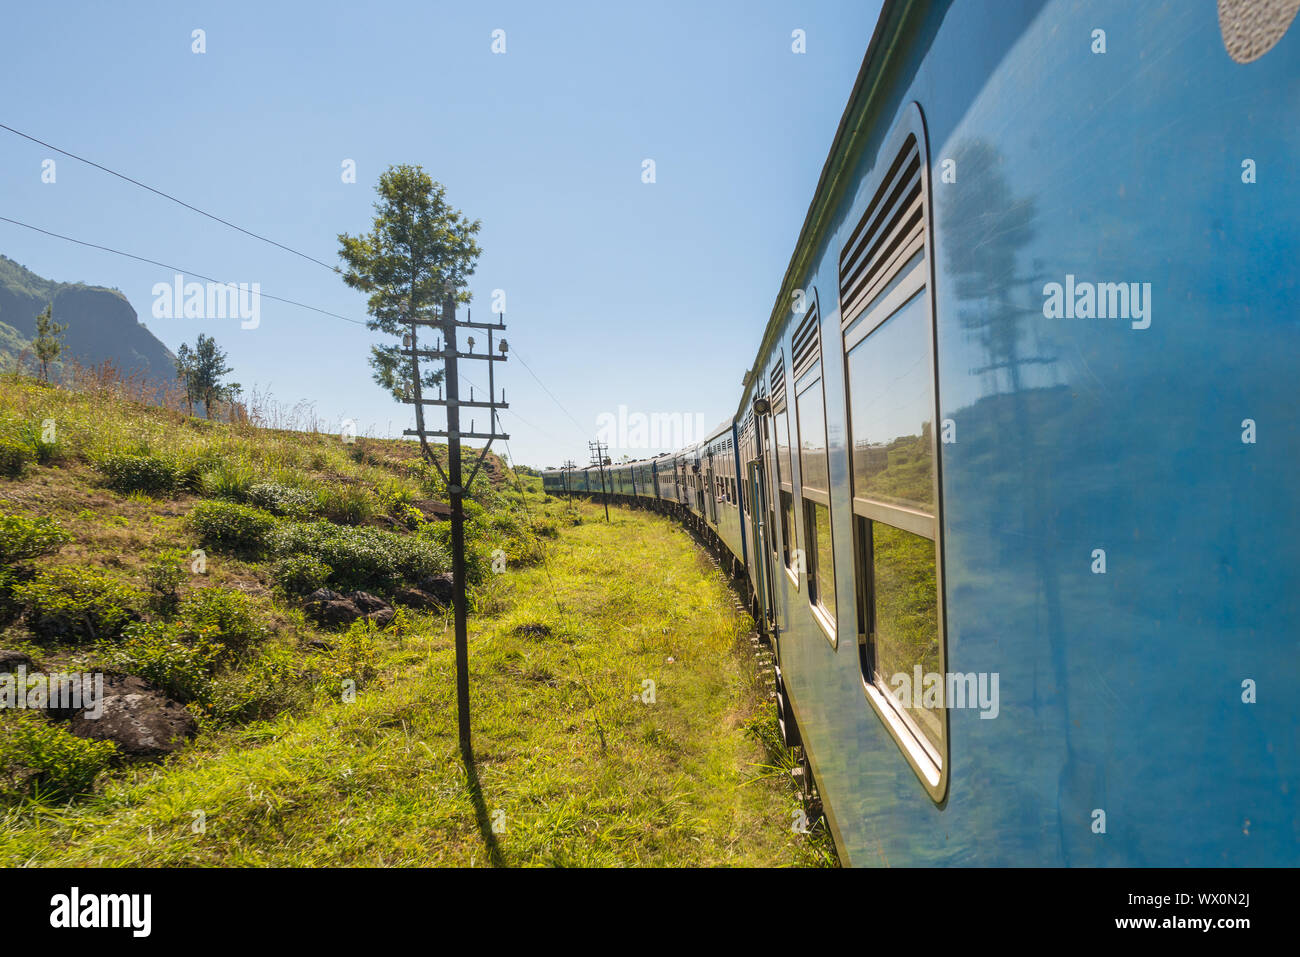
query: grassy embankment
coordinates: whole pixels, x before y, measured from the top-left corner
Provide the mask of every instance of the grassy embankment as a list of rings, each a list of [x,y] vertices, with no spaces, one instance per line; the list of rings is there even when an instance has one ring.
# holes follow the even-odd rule
[[[0,864],[12,865],[818,864],[830,860],[824,839],[792,832],[793,796],[763,685],[749,657],[748,626],[715,569],[678,527],[646,513],[617,512],[612,526],[596,520],[597,509],[556,502],[536,488],[482,487],[472,529],[479,575],[470,638],[477,783],[468,779],[457,750],[451,633],[446,613],[405,609],[389,628],[322,633],[301,614],[302,571],[322,558],[302,551],[318,531],[342,536],[316,573],[337,584],[350,557],[364,552],[375,591],[391,593],[411,565],[420,571],[445,563],[445,524],[436,520],[439,484],[414,463],[409,445],[370,441],[344,447],[338,438],[214,425],[117,401],[3,381],[0,385],[0,440],[33,447],[19,478],[0,479],[0,513],[56,520],[68,541],[5,572],[9,617],[0,647],[25,651],[48,669],[95,668],[110,660],[184,693],[201,726],[197,739],[161,764],[82,754],[58,724],[0,737],[0,777],[7,782],[0,826]],[[20,597],[48,598],[51,568],[86,569],[122,586],[132,623],[94,635],[37,635]],[[156,587],[160,555],[195,548],[214,528],[194,518],[209,502],[249,509],[251,499],[274,507],[254,512],[254,548],[219,521],[204,580],[187,576],[170,599]],[[123,467],[117,455],[164,462],[174,479],[148,491],[115,491]],[[235,594],[245,618],[202,619],[211,591]],[[90,785],[68,789],[67,764],[92,771]],[[54,418],[55,446],[40,448],[40,424]],[[493,547],[508,555],[504,575],[487,570]],[[339,701],[339,679],[359,685],[354,702]],[[31,715],[0,715],[8,728]],[[149,631],[164,632],[170,643],[149,642]],[[194,648],[218,649],[195,662]]]

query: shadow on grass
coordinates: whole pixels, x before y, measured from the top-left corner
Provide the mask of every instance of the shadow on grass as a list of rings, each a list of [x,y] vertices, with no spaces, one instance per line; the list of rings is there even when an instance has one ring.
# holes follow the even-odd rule
[[[469,791],[474,807],[476,822],[493,867],[506,867],[483,796],[472,748],[462,749],[462,758],[466,772]]]

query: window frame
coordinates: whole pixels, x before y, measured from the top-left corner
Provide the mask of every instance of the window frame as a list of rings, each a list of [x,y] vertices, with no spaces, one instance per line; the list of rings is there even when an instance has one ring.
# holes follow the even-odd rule
[[[783,553],[779,562],[792,588],[797,592],[801,587],[800,576],[793,559],[799,548],[799,522],[794,520],[794,461],[797,451],[792,443],[791,418],[796,412],[790,399],[791,389],[789,373],[785,366],[785,349],[779,349],[776,360],[768,371],[773,439],[773,459],[776,476],[774,487],[776,495],[776,515],[781,524],[781,538]],[[787,460],[782,459],[779,420],[783,415],[784,419]],[[781,371],[780,394],[776,394],[772,378],[778,367]],[[792,505],[788,513],[785,507],[785,496],[789,496]]]
[[[919,104],[908,103],[880,149],[870,189],[861,191],[869,204],[886,183],[895,163],[914,139],[919,157],[923,239],[919,251],[896,265],[873,299],[846,317],[840,301],[840,335],[851,508],[860,682],[865,697],[934,802],[942,806],[946,802],[951,764],[950,709],[945,701],[939,724],[943,736],[937,747],[899,704],[889,688],[867,678],[867,664],[875,670],[875,568],[869,523],[878,522],[933,541],[935,554],[936,622],[941,675],[947,685],[948,659],[944,573],[941,431],[934,268],[934,236],[929,147],[925,123]],[[849,353],[919,294],[925,310],[928,372],[930,385],[933,513],[858,497],[853,459],[852,382],[849,373]],[[853,222],[852,236],[865,215],[865,209]],[[906,269],[919,254],[922,261]]]
[[[797,434],[800,481],[799,498],[796,509],[802,533],[804,564],[803,574],[806,581],[809,608],[833,650],[838,647],[838,632],[837,621],[839,597],[836,591],[834,552],[834,518],[830,497],[830,463],[829,424],[825,392],[825,372],[820,344],[821,314],[818,310],[817,357],[802,373],[794,384],[794,418]],[[822,433],[820,439],[825,460],[828,487],[825,491],[808,487],[804,480],[804,423],[800,414],[800,400],[804,394],[815,389],[821,404]],[[827,508],[831,540],[829,552],[831,556],[830,582],[837,610],[833,612],[821,601],[820,589],[816,586],[818,561],[814,523],[809,518],[809,504],[820,504]]]

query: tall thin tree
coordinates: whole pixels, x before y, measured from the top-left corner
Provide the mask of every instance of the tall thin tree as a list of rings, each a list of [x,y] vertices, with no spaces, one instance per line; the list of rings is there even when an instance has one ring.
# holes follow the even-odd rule
[[[185,387],[187,404],[192,413],[194,403],[202,401],[205,418],[210,418],[213,406],[222,401],[233,402],[241,392],[242,386],[238,383],[224,381],[226,376],[234,370],[226,364],[228,355],[218,345],[213,337],[200,334],[193,349],[184,344],[177,350],[176,363],[178,377]]]
[[[400,337],[412,319],[438,319],[444,295],[454,292],[458,302],[469,302],[469,293],[463,289],[472,274],[481,251],[474,238],[480,229],[480,221],[470,221],[447,203],[445,187],[435,181],[418,165],[391,166],[380,178],[372,232],[359,236],[339,234],[340,256],[348,267],[342,278],[350,286],[368,294],[369,329]],[[410,361],[398,344],[372,345],[370,362],[375,382],[390,392],[398,401],[410,401]],[[423,373],[421,385],[433,387],[441,383],[444,370],[434,368]]]
[[[52,315],[52,302],[38,316],[36,320],[36,333],[33,343],[33,350],[40,364],[42,381],[48,382],[49,364],[60,356],[64,350],[63,334],[66,330],[66,325],[54,322]]]

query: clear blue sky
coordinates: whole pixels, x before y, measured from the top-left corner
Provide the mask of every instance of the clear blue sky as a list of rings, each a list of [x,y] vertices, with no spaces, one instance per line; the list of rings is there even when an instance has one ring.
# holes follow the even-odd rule
[[[579,423],[575,423],[515,361],[500,376],[516,414],[502,414],[516,459],[537,466],[584,458],[599,415],[626,404],[632,412],[701,414],[711,426],[733,410],[878,14],[880,2],[592,4],[321,3],[240,3],[22,4],[7,10],[0,40],[0,74],[6,90],[0,121],[112,168],[327,262],[337,262],[337,233],[368,231],[376,179],[390,163],[418,163],[448,188],[450,202],[483,223],[474,312],[486,320],[492,289],[506,290],[509,342]],[[401,431],[411,416],[372,383],[365,359],[376,333],[311,312],[264,300],[260,328],[242,331],[235,320],[152,319],[152,287],[170,272],[0,224],[0,251],[45,277],[120,288],[155,335],[173,349],[207,331],[228,351],[240,383],[270,391],[286,406],[307,399],[331,426],[350,416],[371,435]],[[58,156],[56,184],[40,182],[45,149],[0,130],[0,215],[235,282],[261,282],[262,290],[364,320],[365,299],[323,268],[239,234],[92,168]],[[205,29],[207,53],[191,53],[191,31]],[[340,182],[345,158],[357,162],[357,184]],[[806,31],[807,54],[790,51],[794,29]],[[645,158],[656,162],[657,183],[640,181]],[[495,29],[506,33],[506,54],[490,52]]]

